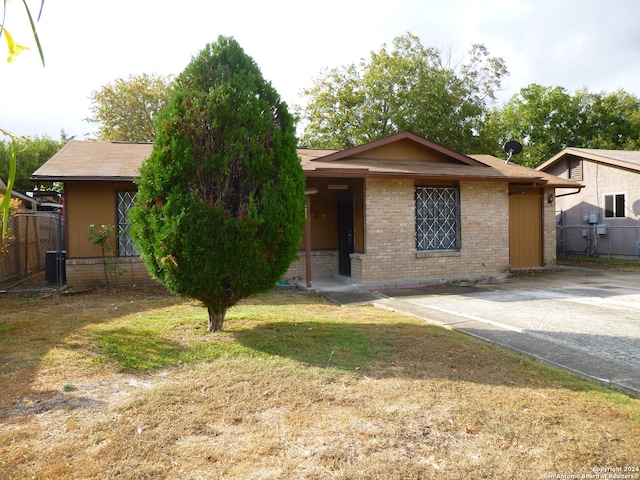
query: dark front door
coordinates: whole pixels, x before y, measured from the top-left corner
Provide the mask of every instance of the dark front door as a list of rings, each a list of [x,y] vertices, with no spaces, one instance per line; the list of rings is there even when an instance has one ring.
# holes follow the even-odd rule
[[[339,274],[347,276],[351,276],[351,263],[350,254],[354,252],[354,218],[353,193],[351,189],[339,191],[338,206],[339,211],[338,214],[339,227],[338,231],[339,237]]]

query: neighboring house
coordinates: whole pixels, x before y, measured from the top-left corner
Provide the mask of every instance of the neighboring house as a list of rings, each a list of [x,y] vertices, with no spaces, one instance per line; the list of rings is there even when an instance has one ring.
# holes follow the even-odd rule
[[[579,182],[586,187],[580,191],[559,191],[557,196],[556,211],[558,218],[558,249],[561,254],[570,254],[574,253],[592,255],[634,256],[640,255],[640,151],[633,151],[567,148],[538,167],[538,170]]]
[[[37,200],[24,194],[14,190],[11,191],[11,197],[17,199],[20,203],[20,209],[36,210],[37,206]],[[5,181],[0,177],[0,196],[4,196],[7,191],[7,185]]]
[[[540,267],[555,264],[556,252],[554,193],[556,188],[578,188],[578,183],[483,155],[467,156],[408,132],[401,133],[342,151],[309,149],[298,150],[307,181],[308,217],[308,238],[301,243],[299,258],[292,265],[285,278],[306,278],[308,258],[313,278],[337,275],[351,277],[354,283],[397,283],[480,278],[506,274],[512,268]],[[32,176],[33,180],[64,182],[67,223],[67,283],[76,285],[100,282],[102,265],[98,248],[88,240],[90,224],[116,224],[122,233],[117,246],[118,260],[127,264],[123,282],[142,283],[149,281],[128,231],[127,212],[134,201],[136,189],[134,182],[141,164],[151,153],[152,145],[70,141]]]
[[[63,208],[62,197],[58,192],[32,192],[22,193],[12,189],[11,196],[20,201],[20,210],[45,211],[51,211]],[[7,183],[0,177],[0,195],[4,195],[7,190]]]
[[[56,255],[61,258],[64,250],[63,227],[63,218],[60,213],[62,206],[59,202],[60,195],[55,192],[49,193],[44,196],[31,196],[37,193],[45,194],[45,192],[29,192],[25,194],[14,190],[10,193],[12,198],[18,200],[18,206],[15,214],[8,223],[9,233],[9,239],[2,242],[5,251],[0,256],[0,283],[17,282],[45,270],[45,277],[49,276],[48,267],[53,269],[52,276],[56,279]],[[6,195],[7,187],[6,183],[0,178],[0,198]]]

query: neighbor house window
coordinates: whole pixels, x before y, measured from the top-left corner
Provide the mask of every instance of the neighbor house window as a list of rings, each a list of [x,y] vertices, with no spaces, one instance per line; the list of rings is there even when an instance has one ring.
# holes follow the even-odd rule
[[[625,194],[606,194],[604,197],[604,202],[605,218],[625,217]]]
[[[128,217],[129,211],[135,202],[136,196],[136,191],[121,191],[117,193],[117,214],[118,230],[119,234],[118,239],[118,256],[125,257],[138,256],[139,254],[135,245],[133,242],[130,231],[130,223]]]
[[[459,193],[457,187],[416,187],[415,192],[416,224],[416,250],[421,251],[456,250],[460,248],[459,221]]]

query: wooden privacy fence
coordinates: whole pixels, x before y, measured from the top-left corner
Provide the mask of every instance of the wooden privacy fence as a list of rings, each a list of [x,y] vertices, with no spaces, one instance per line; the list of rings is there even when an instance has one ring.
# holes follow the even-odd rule
[[[8,242],[6,252],[0,255],[0,285],[10,285],[44,272],[47,280],[60,286],[64,284],[64,217],[59,212],[17,212],[10,222],[11,238]]]

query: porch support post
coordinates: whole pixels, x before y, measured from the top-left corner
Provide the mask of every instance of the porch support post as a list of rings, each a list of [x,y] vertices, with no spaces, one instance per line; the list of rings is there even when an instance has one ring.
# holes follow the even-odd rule
[[[305,190],[306,206],[306,221],[304,233],[305,239],[305,249],[306,271],[306,287],[311,289],[312,283],[312,274],[311,251],[311,195],[317,194],[317,189],[308,188]]]

